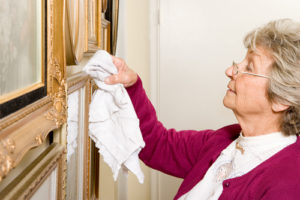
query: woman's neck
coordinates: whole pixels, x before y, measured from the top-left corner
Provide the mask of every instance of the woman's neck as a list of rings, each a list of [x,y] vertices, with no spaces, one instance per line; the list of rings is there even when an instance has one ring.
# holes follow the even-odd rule
[[[280,132],[280,122],[281,116],[274,115],[270,116],[262,116],[264,117],[258,116],[253,116],[247,117],[236,114],[236,117],[242,129],[243,136],[248,137],[255,136],[272,133],[275,132]]]

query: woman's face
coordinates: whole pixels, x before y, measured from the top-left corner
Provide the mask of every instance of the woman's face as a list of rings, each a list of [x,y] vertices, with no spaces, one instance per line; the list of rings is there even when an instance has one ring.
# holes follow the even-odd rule
[[[270,72],[271,67],[273,60],[270,55],[268,51],[263,48],[258,46],[255,51],[248,50],[247,54],[243,61],[237,64],[240,72],[236,75],[233,74],[233,66],[229,67],[226,71],[226,75],[230,78],[228,85],[228,89],[225,96],[223,100],[224,105],[233,110],[237,114],[242,116],[247,115],[256,115],[261,114],[265,112],[272,112],[271,102],[267,99],[267,91],[268,83],[269,79],[267,78],[240,73],[241,72],[246,72],[268,76]]]

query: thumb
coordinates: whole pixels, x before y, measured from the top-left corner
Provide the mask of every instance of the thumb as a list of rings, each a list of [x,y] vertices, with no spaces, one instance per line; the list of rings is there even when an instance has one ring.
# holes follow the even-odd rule
[[[119,77],[118,74],[115,74],[110,76],[106,78],[105,78],[104,82],[107,84],[115,84],[120,83]]]

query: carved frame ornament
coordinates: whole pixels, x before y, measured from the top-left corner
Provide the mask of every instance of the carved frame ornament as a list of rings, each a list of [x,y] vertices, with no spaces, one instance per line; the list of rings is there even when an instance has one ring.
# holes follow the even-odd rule
[[[65,1],[63,0],[45,0],[47,3],[47,96],[35,102],[0,120],[0,181],[17,165],[28,151],[32,148],[40,145],[43,143],[49,132],[62,126],[66,121],[66,101],[65,74],[64,21],[65,9],[64,11]]]
[[[55,173],[56,179],[55,184],[56,190],[56,194],[53,194],[53,196],[56,196],[56,199],[65,199],[65,194],[64,190],[65,186],[65,179],[61,179],[63,173],[64,174],[66,169],[65,160],[65,149],[63,146],[56,143],[53,143],[38,156],[20,175],[20,176],[13,180],[14,181],[10,184],[14,187],[9,187],[4,191],[0,193],[2,199],[6,200],[7,199],[16,199],[14,200],[23,199],[30,199],[38,189],[41,186],[54,170],[56,170],[56,175]]]

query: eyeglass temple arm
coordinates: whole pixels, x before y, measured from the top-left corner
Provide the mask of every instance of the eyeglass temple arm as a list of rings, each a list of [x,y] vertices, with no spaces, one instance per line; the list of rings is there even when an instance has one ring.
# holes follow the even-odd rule
[[[247,72],[240,72],[240,73],[252,75],[256,76],[270,79],[270,77],[263,75],[253,73]]]

